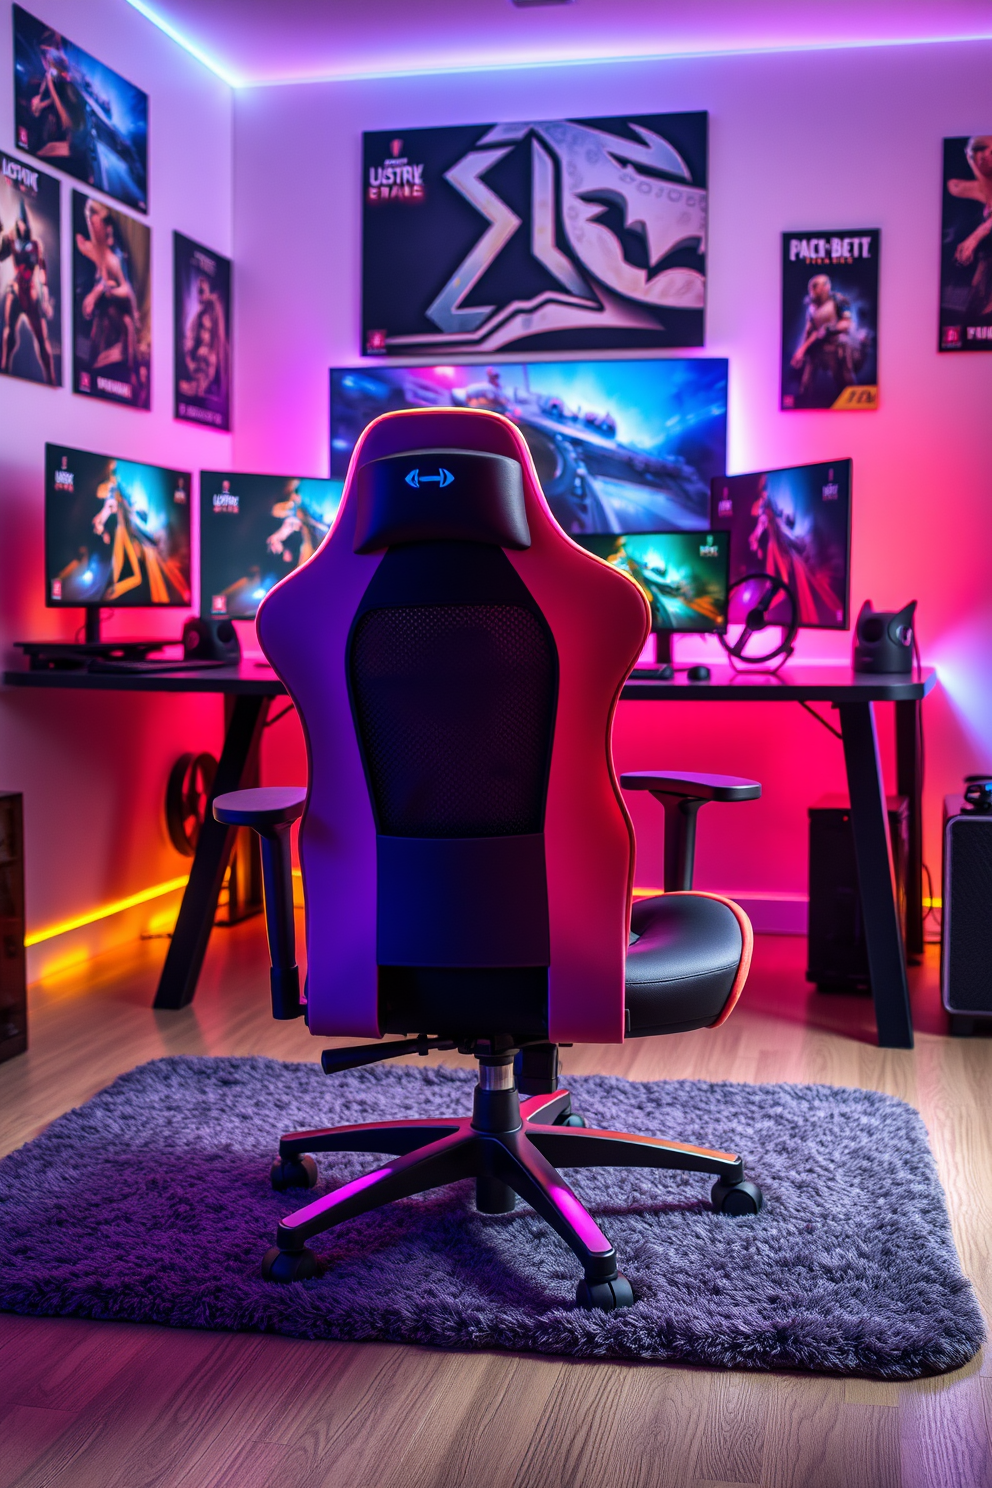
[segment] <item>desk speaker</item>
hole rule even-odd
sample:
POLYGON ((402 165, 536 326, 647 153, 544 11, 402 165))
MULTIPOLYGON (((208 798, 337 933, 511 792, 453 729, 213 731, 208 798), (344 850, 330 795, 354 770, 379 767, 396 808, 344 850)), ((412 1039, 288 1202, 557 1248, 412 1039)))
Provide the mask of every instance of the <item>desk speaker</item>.
POLYGON ((976 1031, 976 1020, 992 1019, 992 811, 977 809, 961 795, 945 797, 944 810, 942 889, 941 990, 944 1007, 951 1015, 952 1034, 969 1034, 976 1031))
POLYGON ((236 629, 231 620, 201 617, 188 620, 183 627, 182 642, 185 659, 191 660, 224 660, 235 666, 241 659, 241 647, 236 629))

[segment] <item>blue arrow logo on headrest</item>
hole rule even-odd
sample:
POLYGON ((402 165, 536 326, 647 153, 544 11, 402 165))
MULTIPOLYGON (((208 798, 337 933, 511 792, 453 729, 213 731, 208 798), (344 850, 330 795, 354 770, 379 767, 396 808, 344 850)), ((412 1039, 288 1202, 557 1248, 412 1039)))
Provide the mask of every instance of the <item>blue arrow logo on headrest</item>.
POLYGON ((440 489, 452 484, 454 478, 453 474, 442 467, 436 475, 421 475, 418 468, 411 470, 405 477, 405 482, 412 487, 417 488, 423 483, 438 483, 440 489))

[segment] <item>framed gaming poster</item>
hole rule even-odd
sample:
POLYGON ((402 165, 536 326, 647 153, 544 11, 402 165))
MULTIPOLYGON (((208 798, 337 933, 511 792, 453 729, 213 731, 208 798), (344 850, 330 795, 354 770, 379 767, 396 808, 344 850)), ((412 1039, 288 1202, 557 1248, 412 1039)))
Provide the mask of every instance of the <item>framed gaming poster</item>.
POLYGON ((231 260, 174 232, 174 417, 224 431, 230 430, 230 374, 231 260))
POLYGON ((943 140, 943 176, 939 351, 992 350, 992 134, 943 140))
POLYGON ((707 114, 694 112, 373 132, 363 135, 363 354, 441 359, 501 351, 596 350, 701 346, 704 340, 707 185, 707 114))
POLYGON ((75 189, 72 194, 73 270, 73 390, 80 394, 141 409, 150 408, 151 332, 151 230, 145 224, 75 189))
POLYGON ((0 313, 0 373, 54 386, 62 385, 62 313, 60 253, 60 186, 57 180, 13 158, 0 154, 0 313))
POLYGON ((110 68, 16 4, 13 8, 14 36, 14 98, 16 147, 131 207, 146 213, 148 204, 147 161, 148 95, 110 68))
POLYGON ((815 230, 782 234, 782 295, 781 409, 788 410, 824 409, 850 411, 874 410, 878 405, 878 301, 880 233, 878 229, 815 230))

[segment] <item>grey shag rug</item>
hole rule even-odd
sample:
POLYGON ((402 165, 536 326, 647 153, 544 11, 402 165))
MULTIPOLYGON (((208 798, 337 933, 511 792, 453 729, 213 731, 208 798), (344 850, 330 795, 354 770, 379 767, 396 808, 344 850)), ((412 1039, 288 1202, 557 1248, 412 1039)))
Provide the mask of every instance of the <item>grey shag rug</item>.
MULTIPOLYGON (((571 1252, 527 1207, 499 1217, 476 1214, 469 1182, 396 1203, 319 1236, 311 1243, 327 1268, 316 1280, 288 1285, 262 1281, 259 1265, 281 1215, 307 1202, 303 1192, 277 1195, 267 1173, 281 1132, 358 1121, 468 1112, 475 1073, 460 1069, 379 1065, 326 1078, 317 1065, 256 1058, 178 1057, 137 1067, 0 1163, 0 1308, 20 1313, 130 1320, 185 1327, 268 1331, 307 1338, 391 1340, 445 1347, 517 1349, 586 1357, 678 1361, 717 1367, 814 1370, 905 1380, 962 1366, 983 1342, 982 1316, 955 1252, 942 1191, 920 1116, 907 1104, 876 1092, 827 1086, 576 1078, 567 1083, 589 1124, 740 1151, 766 1199, 758 1217, 732 1219, 712 1212, 707 1176, 610 1169, 577 1171, 567 1176, 614 1244, 637 1301, 612 1315, 577 1309, 573 1299, 579 1268, 571 1252)), ((369 1156, 324 1155, 318 1194, 379 1164, 369 1156)))

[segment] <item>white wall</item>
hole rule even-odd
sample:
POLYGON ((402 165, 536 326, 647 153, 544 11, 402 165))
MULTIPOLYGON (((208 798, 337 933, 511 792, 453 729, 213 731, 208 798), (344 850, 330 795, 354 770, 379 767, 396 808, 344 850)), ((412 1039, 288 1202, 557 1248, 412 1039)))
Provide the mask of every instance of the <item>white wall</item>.
MULTIPOLYGON (((989 580, 992 355, 939 356, 936 351, 941 139, 992 128, 991 43, 972 43, 569 67, 244 90, 235 99, 235 238, 238 266, 235 458, 240 468, 327 473, 327 366, 359 361, 360 132, 442 124, 690 109, 710 111, 711 223, 707 353, 731 357, 730 470, 853 455, 856 464, 852 602, 890 606, 917 596, 924 652, 942 665, 947 689, 928 704, 927 856, 938 869, 940 798, 966 770, 992 766, 992 585, 989 580), (788 228, 881 227, 880 410, 874 413, 779 413, 778 407, 780 233, 788 228)), ((699 705, 622 705, 617 729, 618 763, 628 769, 662 763, 753 775, 766 783, 761 804, 703 815, 699 880, 702 886, 801 898, 806 888, 806 808, 822 791, 844 789, 840 746, 795 706, 699 705)), ((634 805, 642 848, 638 879, 658 882, 660 861, 656 814, 639 801, 634 805)), ((849 634, 805 633, 799 655, 849 656, 849 634)), ((298 744, 287 743, 270 767, 287 780, 302 773, 298 744)))
MULTIPOLYGON (((0 648, 4 665, 19 664, 14 640, 73 635, 82 612, 45 610, 42 548, 43 452, 45 440, 190 469, 227 463, 232 439, 172 419, 172 233, 174 228, 228 255, 232 250, 231 166, 232 103, 230 90, 123 0, 37 0, 41 17, 150 94, 149 183, 153 294, 152 411, 143 413, 71 394, 71 192, 74 182, 62 177, 63 261, 63 388, 56 390, 8 377, 0 378, 0 648)), ((176 755, 187 748, 219 747, 222 703, 104 693, 30 692, 0 689, 0 788, 22 790, 25 796, 28 928, 43 927, 181 873, 188 863, 174 852, 165 835, 162 802, 167 773, 176 755)), ((10 5, 0 11, 0 148, 14 155, 10 5)), ((185 613, 137 611, 104 621, 107 634, 179 635, 185 613)), ((96 946, 121 933, 124 921, 107 921, 90 935, 96 946)))

